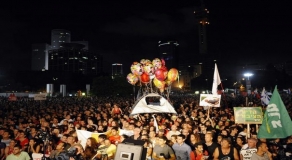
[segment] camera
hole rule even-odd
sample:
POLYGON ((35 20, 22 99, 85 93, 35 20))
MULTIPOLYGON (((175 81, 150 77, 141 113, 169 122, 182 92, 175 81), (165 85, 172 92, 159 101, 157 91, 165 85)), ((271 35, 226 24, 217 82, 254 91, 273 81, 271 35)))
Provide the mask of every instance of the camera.
POLYGON ((52 139, 52 135, 50 133, 48 128, 47 128, 44 130, 40 129, 37 133, 37 135, 38 139, 39 139, 45 142, 46 141, 51 141, 52 139))

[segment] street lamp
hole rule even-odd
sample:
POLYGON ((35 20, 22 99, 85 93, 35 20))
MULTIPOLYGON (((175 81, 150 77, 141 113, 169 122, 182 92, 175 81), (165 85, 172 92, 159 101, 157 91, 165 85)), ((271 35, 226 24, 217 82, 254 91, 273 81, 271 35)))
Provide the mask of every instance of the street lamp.
POLYGON ((250 77, 254 75, 251 73, 245 73, 244 75, 246 78, 247 76, 249 81, 249 76, 250 77))
POLYGON ((245 73, 244 76, 247 77, 246 86, 247 91, 250 91, 251 87, 251 83, 249 79, 249 77, 253 76, 253 74, 251 73, 245 73))

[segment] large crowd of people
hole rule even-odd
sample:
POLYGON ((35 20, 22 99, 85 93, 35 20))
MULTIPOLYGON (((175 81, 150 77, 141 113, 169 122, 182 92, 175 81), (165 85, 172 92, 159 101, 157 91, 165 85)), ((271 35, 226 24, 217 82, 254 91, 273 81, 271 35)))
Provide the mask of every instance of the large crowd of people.
MULTIPOLYGON (((133 98, 119 97, 78 97, 48 98, 44 101, 35 101, 30 98, 20 98, 16 101, 10 101, 5 97, 0 97, 0 136, 1 140, 0 147, 0 156, 1 160, 26 160, 33 159, 33 155, 38 154, 43 154, 43 159, 58 160, 107 160, 114 159, 117 150, 120 144, 133 144, 128 142, 139 143, 144 149, 145 154, 142 160, 201 160, 206 159, 225 160, 270 159, 278 160, 292 159, 291 155, 292 151, 292 135, 286 138, 262 139, 257 138, 258 125, 252 124, 249 131, 246 124, 236 124, 233 111, 233 107, 238 106, 246 106, 246 97, 238 95, 234 96, 227 95, 222 98, 221 107, 215 108, 211 108, 207 111, 201 106, 199 106, 199 97, 195 95, 172 95, 170 100, 175 109, 178 114, 160 113, 142 113, 138 115, 129 116, 135 102, 133 98), (78 130, 98 133, 99 137, 88 137, 82 146, 81 138, 78 138, 78 130)), ((281 97, 291 117, 292 106, 291 95, 286 94, 281 97)), ((247 100, 254 102, 248 104, 254 106, 261 106, 264 108, 256 96, 250 95, 247 100)))

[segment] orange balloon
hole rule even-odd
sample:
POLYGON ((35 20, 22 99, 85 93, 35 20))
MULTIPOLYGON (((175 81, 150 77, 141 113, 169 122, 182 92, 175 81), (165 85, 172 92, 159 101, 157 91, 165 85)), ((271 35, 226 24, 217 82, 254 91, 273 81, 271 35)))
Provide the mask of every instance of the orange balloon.
POLYGON ((172 82, 176 80, 177 80, 178 76, 178 70, 174 68, 171 68, 168 72, 167 76, 167 80, 171 81, 172 82))
POLYGON ((155 77, 153 80, 154 85, 159 89, 164 89, 165 85, 165 81, 161 81, 159 80, 155 77))

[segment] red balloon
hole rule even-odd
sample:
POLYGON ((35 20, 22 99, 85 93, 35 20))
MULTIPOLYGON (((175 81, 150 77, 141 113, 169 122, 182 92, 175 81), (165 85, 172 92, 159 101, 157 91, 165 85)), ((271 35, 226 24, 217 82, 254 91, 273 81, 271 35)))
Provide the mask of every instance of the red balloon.
POLYGON ((166 66, 161 66, 163 67, 159 68, 167 72, 168 71, 166 66))
POLYGON ((165 60, 163 59, 161 59, 162 66, 165 66, 165 60))
POLYGON ((163 81, 164 81, 167 76, 167 70, 163 69, 157 69, 155 72, 155 76, 158 80, 163 81))
POLYGON ((143 73, 140 77, 142 83, 149 83, 150 81, 150 76, 145 73, 143 73))

